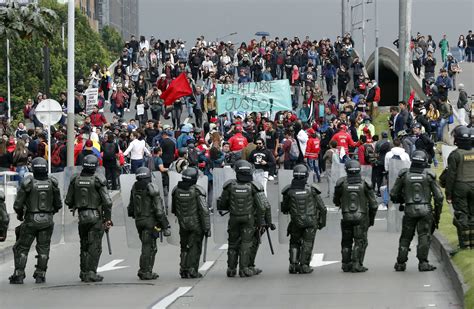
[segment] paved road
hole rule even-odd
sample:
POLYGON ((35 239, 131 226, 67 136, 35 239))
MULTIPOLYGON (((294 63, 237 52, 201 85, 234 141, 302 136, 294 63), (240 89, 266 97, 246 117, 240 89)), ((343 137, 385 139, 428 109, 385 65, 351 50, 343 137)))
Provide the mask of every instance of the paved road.
MULTIPOLYGON (((370 308, 459 308, 461 303, 457 298, 444 271, 432 255, 431 260, 438 268, 436 272, 418 273, 413 244, 406 273, 394 272, 393 267, 397 251, 398 234, 386 232, 386 212, 381 212, 378 216, 375 227, 370 230, 366 262, 369 272, 362 274, 344 274, 340 269, 340 248, 339 213, 330 211, 328 226, 317 234, 314 254, 324 254, 324 260, 334 263, 316 268, 314 273, 309 275, 288 275, 288 246, 275 243, 279 240, 276 232, 272 232, 276 254, 271 256, 265 237, 257 259, 257 265, 265 271, 259 277, 230 279, 225 276, 226 264, 226 250, 221 249, 223 244, 209 243, 208 260, 213 262, 203 279, 197 280, 179 280, 178 248, 169 244, 159 245, 155 269, 161 275, 157 281, 141 282, 136 276, 139 252, 126 247, 125 228, 121 219, 123 213, 120 201, 115 203, 113 211, 116 225, 111 232, 113 255, 109 256, 106 251, 105 241, 100 267, 110 263, 121 268, 104 272, 105 279, 103 283, 93 284, 82 284, 78 278, 79 266, 79 247, 77 243, 56 244, 52 247, 46 285, 35 285, 32 276, 35 262, 34 253, 30 253, 25 286, 11 286, 7 279, 13 270, 13 260, 0 265, 0 308, 83 308, 88 307, 141 308, 150 307, 158 302, 169 300, 168 296, 181 287, 190 287, 179 291, 188 291, 172 304, 172 308, 370 308)), ((272 181, 267 188, 272 207, 277 207, 277 186, 272 181)))

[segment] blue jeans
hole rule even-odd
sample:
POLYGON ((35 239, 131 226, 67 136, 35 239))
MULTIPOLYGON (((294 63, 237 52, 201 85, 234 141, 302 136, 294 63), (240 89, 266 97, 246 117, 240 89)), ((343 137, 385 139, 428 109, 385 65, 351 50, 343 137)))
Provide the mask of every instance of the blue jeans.
POLYGON ((28 172, 28 168, 25 166, 19 166, 16 169, 17 174, 18 172, 18 184, 20 187, 20 183, 21 184, 25 174, 28 172))
POLYGON ((437 132, 437 140, 440 141, 442 140, 444 127, 448 124, 448 118, 440 118, 439 127, 438 125, 437 132))
POLYGON ((308 159, 307 162, 309 166, 310 170, 311 170, 315 173, 313 176, 313 183, 317 177, 318 182, 320 182, 320 177, 319 164, 319 160, 317 159, 308 159))
POLYGON ((135 174, 137 169, 138 169, 138 168, 143 166, 144 160, 142 159, 138 160, 131 160, 131 172, 129 173, 134 174, 135 174))

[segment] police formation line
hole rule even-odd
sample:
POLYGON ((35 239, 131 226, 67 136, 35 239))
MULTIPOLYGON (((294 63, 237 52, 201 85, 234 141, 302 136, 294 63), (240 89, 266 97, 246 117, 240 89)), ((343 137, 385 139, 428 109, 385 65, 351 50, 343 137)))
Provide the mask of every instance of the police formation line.
MULTIPOLYGON (((276 228, 272 221, 269 202, 261 185, 253 180, 253 167, 249 162, 241 160, 235 163, 236 179, 227 181, 217 202, 217 209, 220 214, 229 213, 228 229, 227 276, 251 277, 262 272, 254 264, 262 234, 276 228)), ((22 284, 25 277, 25 268, 30 247, 36 238, 37 262, 33 277, 37 283, 44 283, 54 225, 53 215, 63 207, 57 180, 48 176, 47 163, 43 158, 35 158, 32 162, 33 176, 27 176, 20 186, 14 205, 14 209, 21 224, 15 229, 16 242, 13 248, 15 269, 9 279, 11 284, 22 284)), ((410 245, 416 230, 418 234, 417 258, 419 271, 431 271, 436 268, 428 262, 431 235, 439 223, 444 196, 435 176, 428 168, 427 154, 422 151, 414 151, 410 168, 401 170, 390 194, 392 201, 400 204, 400 211, 404 212, 397 259, 394 267, 396 271, 405 271, 410 245)), ((90 155, 84 159, 82 172, 72 177, 64 202, 73 213, 77 213, 79 220, 80 252, 80 279, 84 282, 98 282, 104 279, 97 273, 103 235, 113 226, 111 219, 112 202, 107 189, 105 177, 96 173, 98 162, 96 156, 90 155)), ((373 226, 377 210, 377 205, 373 189, 361 178, 359 162, 352 160, 345 164, 347 175, 336 182, 333 203, 342 210, 342 240, 341 244, 342 268, 343 272, 365 272, 364 257, 368 243, 367 236, 369 227, 373 226)), ((282 190, 281 212, 292 217, 286 232, 290 235, 289 254, 289 272, 293 274, 307 274, 313 271, 310 265, 316 231, 326 226, 326 209, 316 184, 308 184, 309 169, 303 164, 294 167, 292 183, 282 190)), ((181 250, 179 274, 183 278, 197 278, 202 277, 198 270, 204 240, 212 235, 206 190, 197 184, 198 169, 188 168, 182 172, 182 179, 172 191, 171 211, 178 219, 181 250)), ((459 148, 448 157, 448 167, 440 179, 445 186, 448 201, 452 201, 454 210, 454 224, 458 230, 460 249, 474 248, 474 152, 470 130, 464 126, 455 129, 455 142, 459 148)), ((170 236, 169 225, 161 199, 159 187, 153 183, 150 170, 142 166, 137 172, 128 207, 128 216, 134 218, 142 247, 139 263, 138 277, 144 281, 159 278, 153 269, 157 247, 157 233, 166 236, 170 236)), ((0 240, 5 240, 8 221, 3 192, 0 196, 0 240)))

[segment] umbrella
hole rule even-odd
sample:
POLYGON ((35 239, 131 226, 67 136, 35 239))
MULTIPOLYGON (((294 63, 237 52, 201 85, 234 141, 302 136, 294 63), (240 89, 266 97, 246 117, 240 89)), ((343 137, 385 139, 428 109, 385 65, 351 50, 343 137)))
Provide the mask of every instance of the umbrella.
POLYGON ((256 32, 255 35, 258 36, 270 36, 270 33, 268 32, 262 31, 258 31, 260 32, 256 32))

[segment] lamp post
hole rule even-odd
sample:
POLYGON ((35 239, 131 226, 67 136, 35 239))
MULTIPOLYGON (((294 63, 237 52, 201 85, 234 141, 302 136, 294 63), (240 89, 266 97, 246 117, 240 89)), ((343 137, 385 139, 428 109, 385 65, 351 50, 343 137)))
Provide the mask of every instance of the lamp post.
POLYGON ((74 52, 75 50, 75 2, 72 0, 68 0, 68 34, 67 67, 67 142, 67 166, 74 166, 74 142, 75 138, 74 117, 74 78, 75 66, 74 68, 75 56, 74 52))

